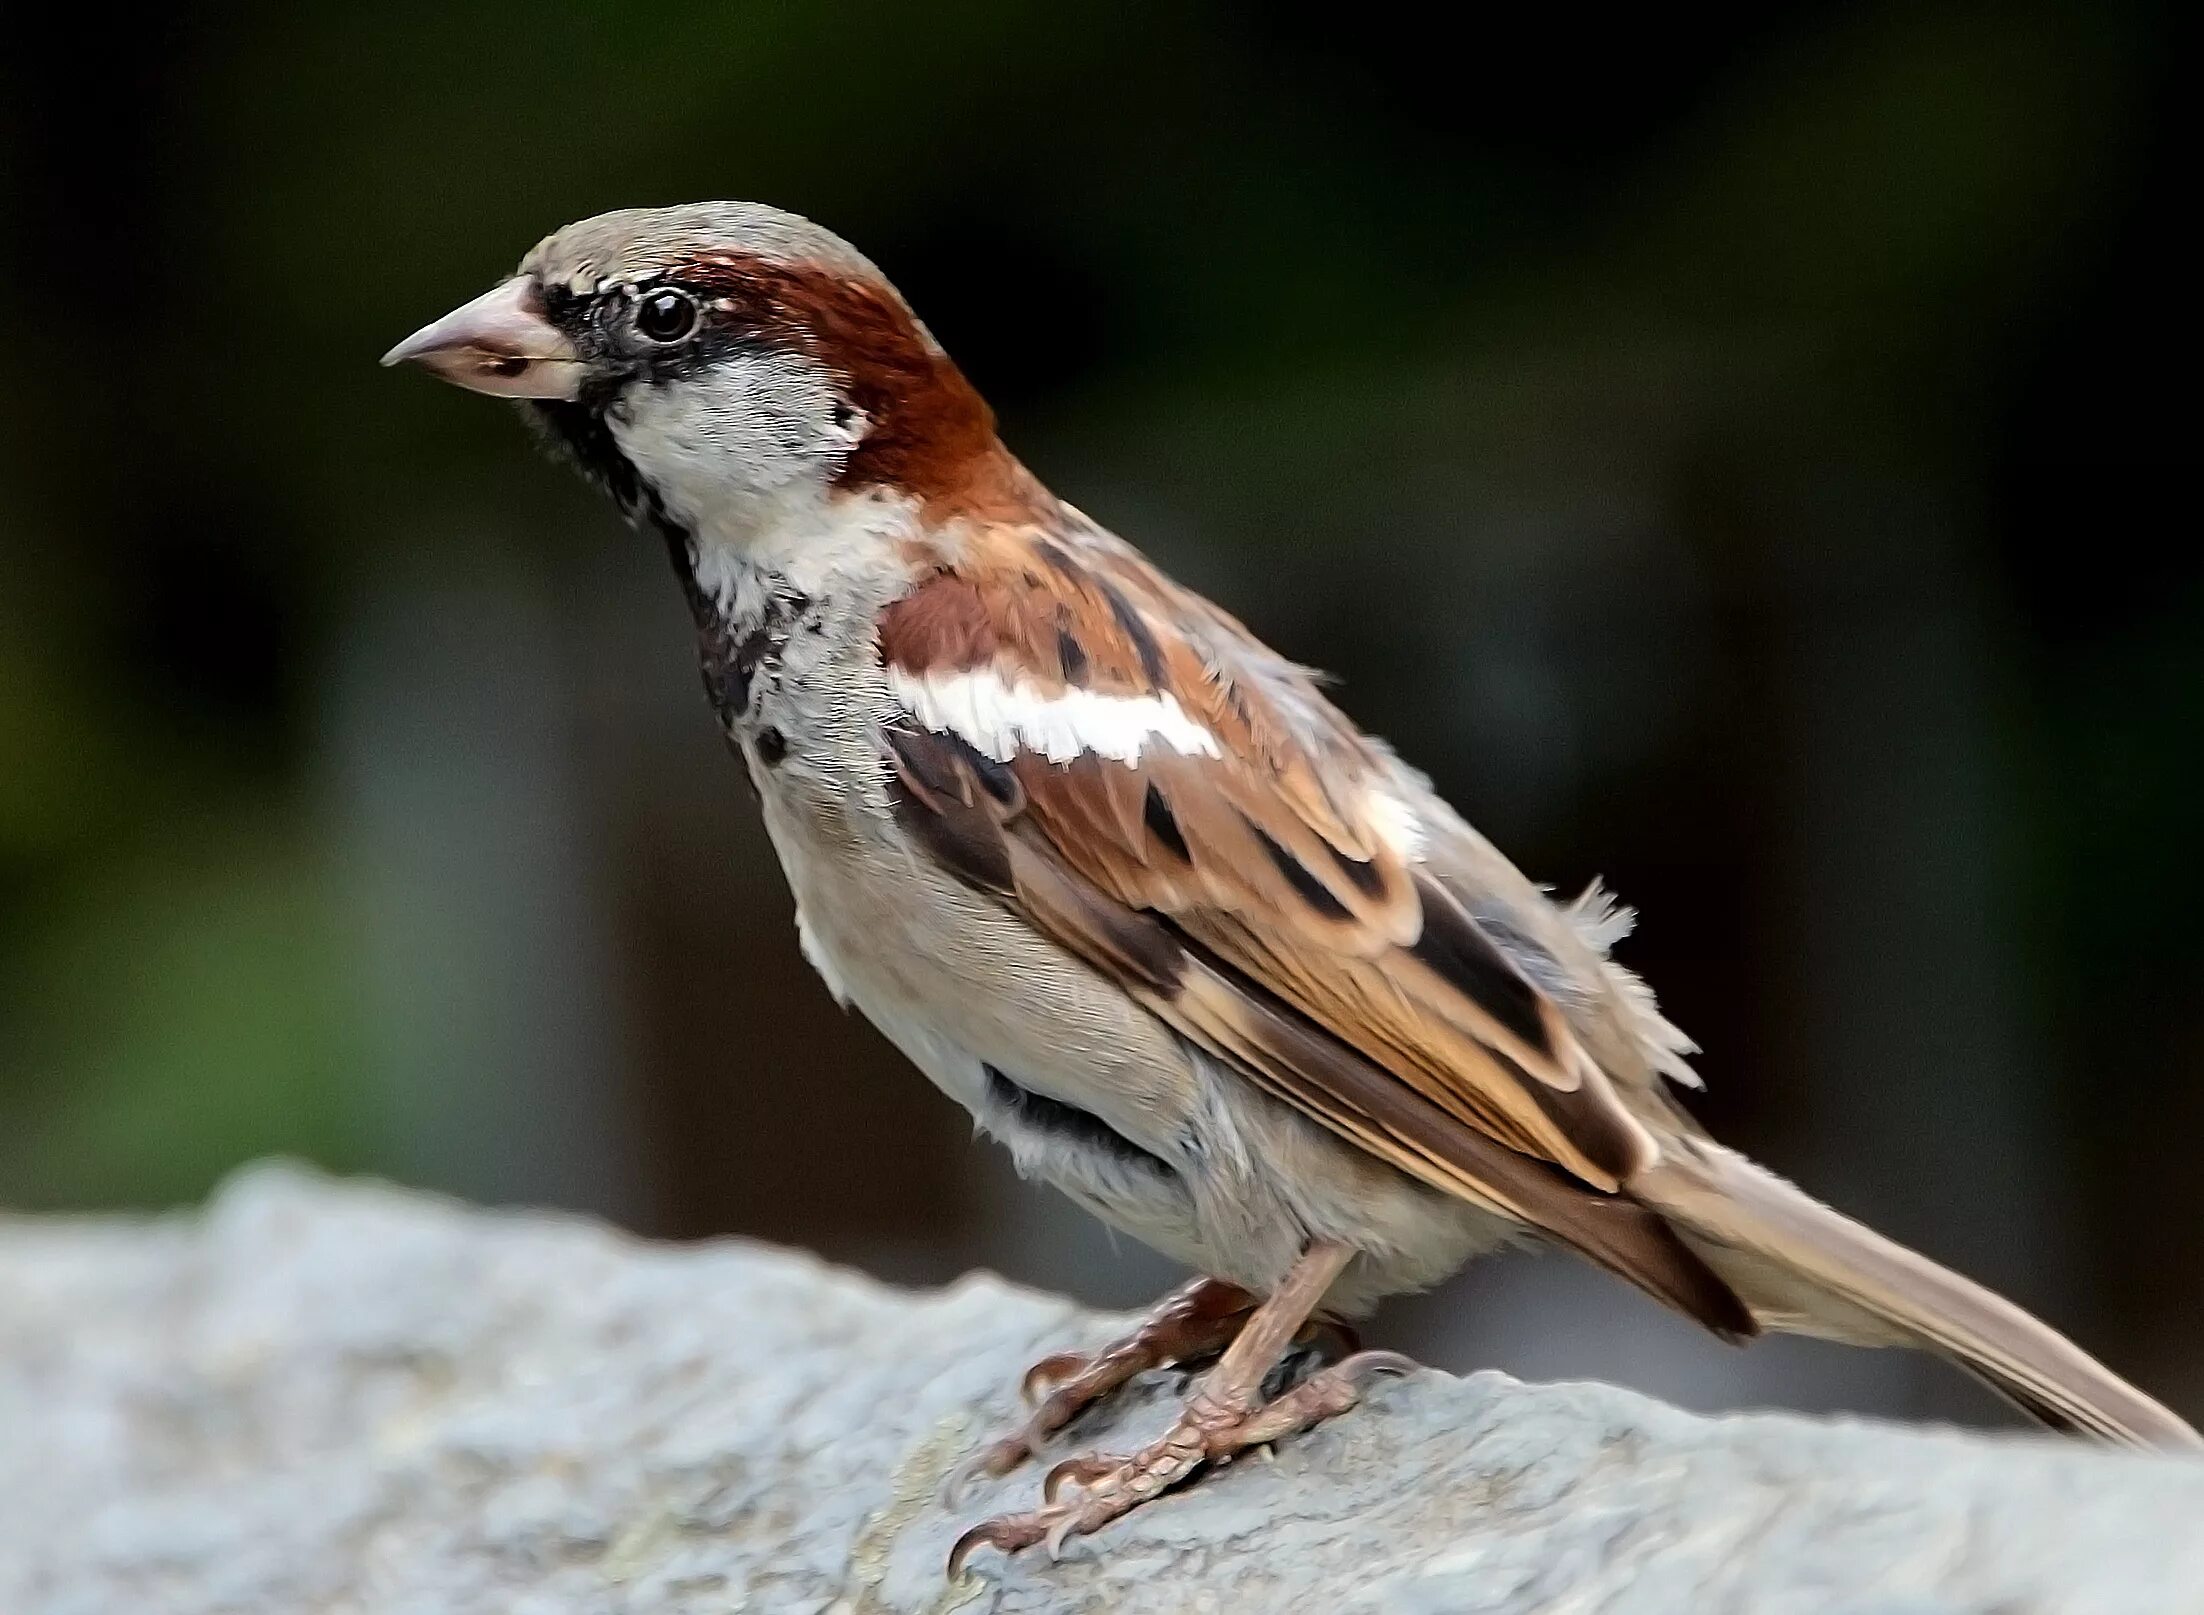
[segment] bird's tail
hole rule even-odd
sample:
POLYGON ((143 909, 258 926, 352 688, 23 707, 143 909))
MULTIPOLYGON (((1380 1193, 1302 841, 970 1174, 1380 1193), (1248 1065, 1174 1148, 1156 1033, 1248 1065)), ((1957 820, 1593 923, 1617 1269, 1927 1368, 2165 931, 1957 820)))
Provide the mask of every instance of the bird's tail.
POLYGON ((2011 1303, 1817 1202, 1793 1185, 1734 1152, 1698 1139, 1670 1140, 1659 1163, 1631 1179, 1631 1193, 1662 1213, 1768 1327, 1866 1345, 1899 1345, 1926 1348, 1951 1359, 2046 1424, 2128 1446, 2182 1450, 2204 1449, 2204 1438, 2166 1408, 2126 1383, 2055 1331, 2011 1303))

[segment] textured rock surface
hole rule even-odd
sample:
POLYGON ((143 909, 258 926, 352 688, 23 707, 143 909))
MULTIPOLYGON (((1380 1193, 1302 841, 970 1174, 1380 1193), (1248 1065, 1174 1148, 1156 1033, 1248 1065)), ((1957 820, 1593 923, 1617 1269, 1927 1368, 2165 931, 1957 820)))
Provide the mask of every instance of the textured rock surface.
MULTIPOLYGON (((264 1168, 235 1182, 203 1216, 142 1224, 0 1222, 0 1610, 12 1615, 350 1611, 419 1615, 772 1611, 1607 1611, 2150 1612, 2204 1608, 2204 1463, 2103 1454, 2072 1446, 1761 1417, 1701 1420, 1614 1389, 1425 1374, 1383 1389, 1356 1415, 1124 1521, 1062 1564, 982 1556, 956 1585, 940 1569, 961 1522, 1030 1497, 1034 1476, 1014 1477, 950 1514, 935 1499, 943 1472, 1012 1406, 1009 1389, 1030 1358, 1106 1334, 1109 1322, 984 1278, 932 1295, 906 1295, 786 1253, 734 1244, 678 1249, 640 1244, 578 1221, 473 1213, 421 1198, 264 1168)), ((1120 1446, 1162 1422, 1161 1376, 1119 1416, 1082 1435, 1120 1446)))

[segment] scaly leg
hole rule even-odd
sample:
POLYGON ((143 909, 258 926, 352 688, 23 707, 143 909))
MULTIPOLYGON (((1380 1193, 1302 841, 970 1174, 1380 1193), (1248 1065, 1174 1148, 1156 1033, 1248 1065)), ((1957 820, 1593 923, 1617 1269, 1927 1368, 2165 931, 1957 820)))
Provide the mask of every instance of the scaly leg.
POLYGON ((952 1549, 948 1569, 953 1577, 973 1550, 984 1543, 1010 1554, 1040 1542, 1055 1556, 1068 1536, 1091 1532, 1185 1479, 1204 1464, 1226 1462, 1238 1453, 1316 1424, 1357 1404, 1365 1380, 1373 1374, 1410 1372, 1415 1364, 1396 1353, 1363 1352, 1325 1369, 1266 1404, 1259 1399, 1267 1377, 1353 1254, 1344 1246, 1325 1242, 1309 1248, 1271 1297, 1259 1306, 1187 1403, 1177 1423, 1158 1440, 1128 1458, 1086 1457, 1059 1464, 1044 1481, 1044 1505, 1033 1512, 996 1517, 965 1532, 952 1549), (1057 1502, 1057 1493, 1066 1482, 1080 1488, 1072 1498, 1057 1502))
POLYGON ((945 1490, 953 1497, 977 1477, 999 1478, 1038 1453, 1044 1443, 1087 1409, 1141 1373, 1154 1368, 1195 1361, 1225 1348, 1255 1305, 1254 1297, 1238 1286, 1199 1277, 1167 1294, 1130 1333, 1092 1353, 1060 1352, 1035 1363, 1021 1381, 1021 1395, 1035 1410, 1019 1429, 986 1445, 958 1470, 945 1490))

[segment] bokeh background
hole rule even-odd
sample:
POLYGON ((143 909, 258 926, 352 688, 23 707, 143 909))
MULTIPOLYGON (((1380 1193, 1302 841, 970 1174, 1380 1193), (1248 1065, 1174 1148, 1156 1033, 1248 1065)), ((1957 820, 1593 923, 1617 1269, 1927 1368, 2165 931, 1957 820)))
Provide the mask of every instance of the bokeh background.
MULTIPOLYGON (((388 343, 491 281, 550 227, 609 206, 731 195, 773 200, 836 226, 884 264, 998 405, 1012 443, 1057 487, 1312 663, 1535 874, 1568 889, 1600 873, 1646 913, 1626 952, 1705 1047, 1707 1121, 1824 1194, 2043 1309, 2192 1415, 2204 1415, 2204 1213, 2192 1188, 2204 1109, 2204 877, 2193 835, 2204 778, 2204 582, 2194 520, 2193 272, 2172 120, 2185 87, 2174 6, 2087 3, 1464 14, 1449 32, 1321 5, 590 5, 440 0, 387 6, 241 5, 128 24, 89 6, 12 19, 0 90, 6 341, 0 341, 0 1203, 27 1208, 166 1207, 269 1151, 493 1200, 585 1207, 652 1235, 757 1234, 916 1283, 981 1263, 1103 1303, 1132 1303, 1173 1275, 1009 1173, 1001 1157, 799 963, 787 894, 697 689, 683 610, 657 549, 530 449, 503 408, 373 364, 388 343)), ((1734 1354, 1573 1263, 1499 1261, 1383 1315, 1373 1333, 1450 1367, 1622 1378, 1702 1407, 1766 1403, 1999 1418, 1959 1377, 1898 1357, 1784 1343, 1734 1354)))

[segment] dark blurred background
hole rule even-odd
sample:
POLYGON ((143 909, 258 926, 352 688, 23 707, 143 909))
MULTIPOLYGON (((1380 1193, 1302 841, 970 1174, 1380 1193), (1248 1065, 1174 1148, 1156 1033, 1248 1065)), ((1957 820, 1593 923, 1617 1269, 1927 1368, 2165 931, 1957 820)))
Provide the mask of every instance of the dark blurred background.
MULTIPOLYGON (((128 26, 95 7, 13 18, 0 83, 0 223, 9 271, 0 370, 0 1203, 36 1208, 172 1205, 269 1151, 497 1200, 582 1206, 654 1235, 762 1235, 916 1282, 981 1263, 1106 1304, 1142 1300, 1170 1271, 1009 1174, 1003 1158, 799 963, 787 894, 697 688, 683 609, 657 547, 531 450, 506 410, 373 363, 388 343, 495 279, 554 225, 612 206, 740 195, 817 216, 882 262, 1000 408, 1008 438, 1054 485, 1300 658, 1339 670, 1350 710, 1393 740, 1532 872, 1566 889, 1602 873, 1647 916, 1625 952, 1704 1047, 1707 1121, 1827 1196, 2043 1309, 2192 1415, 2204 1414, 2204 1215, 2190 1189, 2204 1112, 2204 878, 2190 832, 2204 776, 2204 580, 2193 517, 2192 270, 2172 120, 2185 85, 2173 7, 2117 4, 1761 8, 1598 21, 1566 7, 1457 18, 1457 34, 1321 6, 436 4, 239 6, 128 26)), ((1496 1262, 1381 1317, 1374 1334, 1452 1367, 1621 1378, 1683 1400, 1999 1417, 1953 1374, 1891 1356, 1785 1343, 1734 1354, 1573 1263, 1496 1262)))

